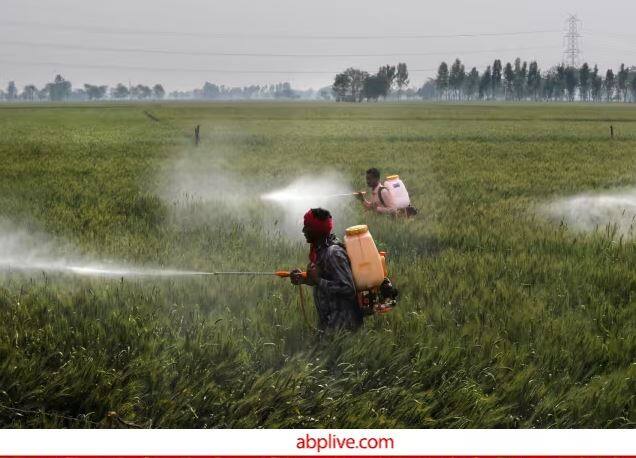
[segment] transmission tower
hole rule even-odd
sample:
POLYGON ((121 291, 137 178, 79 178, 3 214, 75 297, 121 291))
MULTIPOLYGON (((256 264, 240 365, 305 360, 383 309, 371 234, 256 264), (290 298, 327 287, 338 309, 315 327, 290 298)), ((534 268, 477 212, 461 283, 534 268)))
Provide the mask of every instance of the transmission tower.
POLYGON ((565 48, 563 54, 563 58, 564 64, 574 67, 578 67, 581 52, 579 45, 579 38, 581 37, 579 29, 581 24, 581 22, 576 15, 570 15, 566 21, 566 26, 567 28, 564 37, 565 48))

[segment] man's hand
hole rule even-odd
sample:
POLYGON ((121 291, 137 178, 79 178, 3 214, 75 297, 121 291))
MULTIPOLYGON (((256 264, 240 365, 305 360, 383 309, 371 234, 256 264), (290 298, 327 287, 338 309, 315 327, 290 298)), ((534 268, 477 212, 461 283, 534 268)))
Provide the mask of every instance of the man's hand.
POLYGON ((302 271, 299 269, 294 269, 290 271, 290 280, 293 285, 299 285, 304 284, 306 283, 306 279, 302 276, 302 271))
POLYGON ((362 202, 364 201, 364 193, 362 192, 355 192, 354 195, 358 201, 362 202))

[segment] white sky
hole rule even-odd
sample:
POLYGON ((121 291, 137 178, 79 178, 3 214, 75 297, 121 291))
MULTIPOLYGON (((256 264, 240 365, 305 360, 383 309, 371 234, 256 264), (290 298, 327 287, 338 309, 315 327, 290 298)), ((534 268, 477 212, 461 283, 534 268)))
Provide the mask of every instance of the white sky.
POLYGON ((15 80, 20 88, 29 83, 41 86, 60 72, 77 87, 85 83, 113 85, 119 82, 151 84, 161 82, 168 91, 200 88, 205 81, 235 86, 289 81, 297 88, 317 88, 330 84, 335 73, 352 65, 373 72, 382 64, 405 61, 410 69, 412 86, 418 87, 432 75, 440 61, 460 57, 468 69, 475 64, 480 71, 495 58, 512 61, 517 55, 524 60, 537 59, 542 69, 562 61, 564 23, 568 13, 577 14, 583 23, 580 45, 583 59, 604 69, 621 64, 636 65, 636 0, 506 0, 397 1, 377 0, 234 0, 230 1, 202 0, 0 0, 0 87, 5 88, 8 80, 15 80), (540 30, 552 32, 500 36, 394 38, 401 35, 446 35, 523 32, 540 30), (179 52, 213 53, 296 54, 302 57, 184 55, 179 52), (172 54, 140 52, 118 52, 120 48, 177 52, 172 54), (367 37, 363 39, 307 39, 315 36, 367 37), (338 57, 333 54, 381 54, 390 56, 358 56, 338 57), (410 53, 430 53, 426 55, 407 55, 410 53), (306 57, 318 53, 324 57, 306 57), (94 47, 111 48, 97 51, 94 47), (64 50, 53 45, 68 46, 64 50), (282 73, 255 73, 259 71, 282 73))

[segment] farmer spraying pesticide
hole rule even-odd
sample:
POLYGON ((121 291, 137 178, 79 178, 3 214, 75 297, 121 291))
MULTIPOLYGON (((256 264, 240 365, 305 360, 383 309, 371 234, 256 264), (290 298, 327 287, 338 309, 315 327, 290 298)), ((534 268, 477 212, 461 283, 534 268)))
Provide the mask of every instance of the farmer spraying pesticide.
POLYGON ((409 196, 404 183, 400 180, 398 175, 392 175, 387 177, 386 181, 382 183, 380 177, 380 171, 376 168, 370 168, 366 173, 366 181, 367 185, 371 190, 370 200, 365 200, 363 192, 357 193, 357 197, 366 209, 382 214, 388 214, 394 216, 414 216, 418 211, 411 205, 409 196))
POLYGON ((387 276, 386 253, 379 252, 366 224, 349 227, 346 231, 344 246, 333 233, 333 219, 328 211, 320 208, 310 209, 305 215, 303 230, 307 242, 311 244, 307 272, 293 270, 289 274, 292 283, 296 285, 305 284, 314 287, 314 299, 319 319, 319 329, 356 329, 361 325, 363 316, 388 312, 396 305, 397 291, 387 276))
POLYGON ((356 295, 356 290, 350 263, 345 249, 333 233, 333 220, 331 215, 328 211, 321 208, 315 208, 308 211, 304 216, 303 234, 310 245, 309 262, 305 277, 300 270, 293 270, 290 276, 291 282, 296 285, 305 284, 313 287, 314 300, 318 315, 318 326, 320 330, 333 329, 356 329, 361 326, 363 315, 357 304, 356 295))

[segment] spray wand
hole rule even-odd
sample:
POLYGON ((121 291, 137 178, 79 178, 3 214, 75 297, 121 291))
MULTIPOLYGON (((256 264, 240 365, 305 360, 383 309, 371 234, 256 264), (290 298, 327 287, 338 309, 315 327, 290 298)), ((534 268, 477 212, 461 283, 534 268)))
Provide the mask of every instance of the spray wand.
MULTIPOLYGON (((291 271, 286 271, 283 270, 279 271, 272 272, 242 271, 236 271, 214 272, 208 272, 204 274, 211 275, 240 275, 263 276, 276 276, 280 278, 289 278, 291 275, 291 271)), ((303 278, 306 278, 307 274, 306 272, 299 272, 303 278)))

